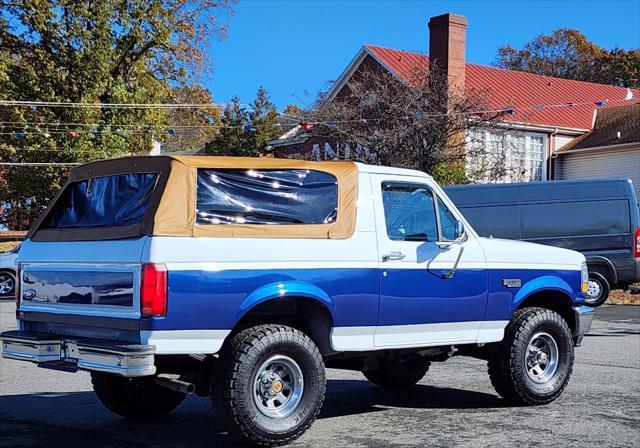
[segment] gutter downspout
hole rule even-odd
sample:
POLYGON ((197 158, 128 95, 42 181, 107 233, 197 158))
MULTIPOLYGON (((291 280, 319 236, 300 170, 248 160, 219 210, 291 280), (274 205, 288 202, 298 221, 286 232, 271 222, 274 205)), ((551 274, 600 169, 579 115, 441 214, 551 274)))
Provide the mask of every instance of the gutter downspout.
POLYGON ((549 136, 549 142, 547 164, 547 180, 555 180, 555 174, 554 170, 555 166, 554 148, 555 148, 556 136, 560 129, 556 128, 549 136))

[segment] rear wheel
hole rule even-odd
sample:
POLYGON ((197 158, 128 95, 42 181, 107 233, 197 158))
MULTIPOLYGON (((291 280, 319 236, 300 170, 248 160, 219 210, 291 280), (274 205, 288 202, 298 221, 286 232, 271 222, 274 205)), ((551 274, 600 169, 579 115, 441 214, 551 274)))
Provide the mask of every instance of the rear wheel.
POLYGON ((574 354, 572 336, 570 329, 562 317, 554 311, 541 308, 524 308, 516 312, 506 330, 504 340, 495 346, 488 363, 489 376, 496 391, 504 398, 516 404, 535 405, 545 404, 551 402, 561 395, 567 385, 573 369, 574 354))
POLYGON ((596 307, 602 305, 607 300, 610 290, 610 284, 606 277, 597 272, 589 272, 589 279, 587 289, 586 298, 585 300, 587 304, 592 307, 596 307))
POLYGON ((429 361, 416 355, 410 355, 403 358, 389 359, 380 359, 378 368, 374 370, 365 370, 361 373, 372 383, 382 388, 389 389, 396 389, 409 387, 414 385, 422 379, 429 369, 430 365, 429 361))
POLYGON ((214 371, 212 382, 212 403, 219 420, 229 431, 257 445, 274 446, 286 444, 301 436, 313 423, 321 409, 324 399, 326 383, 324 366, 321 354, 312 339, 296 329, 282 325, 261 325, 241 331, 228 342, 214 371))
POLYGON ((14 273, 9 271, 2 271, 0 274, 0 297, 6 297, 15 295, 15 290, 16 282, 14 273))
POLYGON ((155 383, 155 377, 128 378, 97 372, 91 372, 92 384, 97 397, 108 410, 123 417, 137 420, 158 418, 166 415, 175 409, 185 399, 186 395, 160 386, 155 383))

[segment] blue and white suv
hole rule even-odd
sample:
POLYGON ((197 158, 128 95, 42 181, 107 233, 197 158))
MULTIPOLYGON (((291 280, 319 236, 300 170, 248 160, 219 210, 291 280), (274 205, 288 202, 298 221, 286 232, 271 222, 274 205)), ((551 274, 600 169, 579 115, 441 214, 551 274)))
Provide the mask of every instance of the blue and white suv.
POLYGON ((112 412, 135 419, 160 417, 175 409, 189 392, 211 397, 219 419, 238 435, 260 445, 272 446, 290 442, 310 427, 322 407, 325 391, 325 366, 361 370, 372 383, 384 388, 409 387, 421 380, 431 364, 460 354, 488 360, 490 378, 500 396, 514 403, 534 405, 552 402, 565 389, 572 371, 575 348, 592 325, 592 309, 583 305, 588 278, 583 254, 535 244, 479 237, 432 178, 422 172, 344 162, 311 162, 294 160, 195 157, 136 157, 92 163, 72 170, 70 179, 32 229, 19 254, 18 330, 2 333, 3 356, 53 368, 90 370, 96 395, 112 412))

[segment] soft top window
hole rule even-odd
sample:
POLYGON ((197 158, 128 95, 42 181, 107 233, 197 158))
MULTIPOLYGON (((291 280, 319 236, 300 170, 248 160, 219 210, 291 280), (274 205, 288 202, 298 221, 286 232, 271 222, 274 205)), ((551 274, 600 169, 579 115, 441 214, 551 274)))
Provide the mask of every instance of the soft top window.
POLYGON ((43 223, 42 228, 49 229, 74 228, 119 227, 133 225, 141 223, 148 207, 151 195, 155 186, 157 177, 157 173, 130 173, 90 178, 69 184, 55 204, 48 219, 43 223))
POLYGON ((292 169, 275 169, 271 170, 255 169, 198 169, 196 217, 196 224, 253 224, 276 225, 299 224, 332 224, 337 218, 338 187, 336 178, 332 174, 314 170, 292 169))

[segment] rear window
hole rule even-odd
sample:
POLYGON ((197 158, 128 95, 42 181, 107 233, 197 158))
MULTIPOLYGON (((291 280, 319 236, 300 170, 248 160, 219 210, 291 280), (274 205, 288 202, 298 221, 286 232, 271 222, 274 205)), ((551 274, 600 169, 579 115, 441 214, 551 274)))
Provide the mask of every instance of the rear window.
POLYGON ((332 175, 324 172, 312 170, 276 170, 198 169, 196 224, 246 224, 279 225, 302 224, 331 224, 337 220, 338 187, 336 178, 332 175))
POLYGON ((127 226, 141 223, 148 207, 151 195, 155 186, 157 177, 157 173, 130 173, 92 178, 73 183, 68 186, 54 206, 47 220, 40 228, 82 228, 115 227, 127 226))

